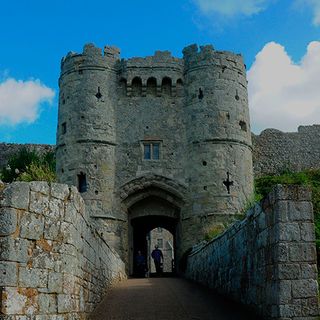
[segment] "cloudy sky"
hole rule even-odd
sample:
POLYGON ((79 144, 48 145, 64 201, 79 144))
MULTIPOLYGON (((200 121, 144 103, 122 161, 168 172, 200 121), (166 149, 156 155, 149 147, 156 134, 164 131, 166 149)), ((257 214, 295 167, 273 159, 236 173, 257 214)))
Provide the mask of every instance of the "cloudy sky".
POLYGON ((58 80, 61 57, 72 51, 81 52, 85 43, 92 42, 101 47, 109 43, 120 47, 122 57, 153 55, 154 50, 169 50, 176 56, 181 57, 182 48, 192 43, 211 44, 218 50, 228 50, 243 54, 247 67, 249 98, 252 130, 257 134, 267 128, 275 128, 284 131, 296 131, 299 125, 320 124, 320 0, 164 0, 160 1, 141 0, 137 1, 127 0, 118 1, 104 0, 57 0, 53 1, 33 0, 14 0, 1 3, 0 18, 1 49, 0 54, 0 142, 41 143, 55 143, 55 133, 57 122, 57 114, 58 80))

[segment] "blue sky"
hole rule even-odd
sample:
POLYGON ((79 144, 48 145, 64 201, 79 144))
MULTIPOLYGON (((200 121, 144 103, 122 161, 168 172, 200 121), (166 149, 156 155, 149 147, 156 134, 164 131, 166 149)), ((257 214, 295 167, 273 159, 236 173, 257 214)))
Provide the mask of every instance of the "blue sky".
POLYGON ((320 0, 172 0, 152 1, 141 0, 103 1, 63 0, 48 1, 30 0, 2 1, 0 15, 1 44, 0 57, 0 142, 37 143, 55 143, 55 133, 57 122, 57 113, 58 81, 61 58, 70 51, 81 52, 85 43, 92 42, 101 48, 108 43, 120 47, 122 57, 153 55, 155 50, 169 50, 176 56, 180 57, 183 47, 192 43, 209 44, 220 50, 228 50, 243 54, 247 65, 249 85, 249 96, 252 130, 257 133, 266 128, 272 127, 285 131, 294 131, 299 124, 320 123, 320 0))

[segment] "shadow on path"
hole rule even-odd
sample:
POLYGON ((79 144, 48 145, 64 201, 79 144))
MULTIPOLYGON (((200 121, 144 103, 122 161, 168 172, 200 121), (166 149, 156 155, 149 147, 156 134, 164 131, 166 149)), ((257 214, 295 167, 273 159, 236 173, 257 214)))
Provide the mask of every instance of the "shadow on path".
POLYGON ((130 279, 123 282, 109 291, 105 298, 97 308, 90 318, 92 320, 151 320, 155 319, 160 320, 174 320, 178 319, 189 320, 258 320, 260 318, 251 314, 241 306, 226 300, 204 287, 180 278, 143 278, 141 279, 130 279))

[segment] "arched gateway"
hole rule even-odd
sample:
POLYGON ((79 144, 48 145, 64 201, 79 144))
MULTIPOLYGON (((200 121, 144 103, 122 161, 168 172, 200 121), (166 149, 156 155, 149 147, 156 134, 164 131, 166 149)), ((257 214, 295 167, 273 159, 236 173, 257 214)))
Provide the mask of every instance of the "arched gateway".
POLYGON ((173 236, 173 245, 174 251, 179 256, 181 236, 180 234, 181 226, 181 210, 185 204, 185 199, 186 187, 181 184, 177 183, 170 179, 157 175, 147 175, 135 179, 123 185, 121 189, 123 209, 127 211, 128 215, 128 253, 129 273, 134 274, 134 258, 139 249, 148 259, 150 256, 150 246, 148 236, 151 230, 158 228, 163 228, 169 231, 173 236))

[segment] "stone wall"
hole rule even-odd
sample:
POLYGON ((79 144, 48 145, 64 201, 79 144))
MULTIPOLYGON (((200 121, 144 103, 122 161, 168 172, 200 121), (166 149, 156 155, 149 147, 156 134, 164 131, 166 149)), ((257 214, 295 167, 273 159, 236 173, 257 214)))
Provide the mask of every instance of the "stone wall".
POLYGON ((49 185, 45 182, 34 182, 28 183, 21 182, 8 185, 0 195, 0 309, 0 318, 5 320, 50 319, 60 320, 67 319, 86 319, 87 315, 101 299, 109 285, 125 277, 124 264, 117 255, 91 226, 82 199, 75 188, 60 184, 53 184, 49 185))
POLYGON ((10 158, 14 155, 18 153, 21 149, 26 148, 26 149, 31 151, 31 150, 35 151, 40 154, 45 153, 50 151, 54 151, 55 147, 54 145, 36 144, 26 144, 6 143, 0 143, 0 169, 5 166, 10 158))
POLYGON ((280 173, 285 170, 298 171, 309 169, 320 169, 320 146, 319 142, 320 138, 320 125, 314 125, 312 126, 301 126, 298 128, 298 132, 283 132, 273 129, 264 130, 260 135, 252 135, 254 172, 255 176, 259 176, 267 174, 275 174, 280 173))
POLYGON ((252 307, 259 313, 269 319, 288 319, 305 320, 318 319, 318 293, 314 220, 310 193, 307 189, 296 186, 289 186, 285 187, 278 185, 268 197, 248 212, 245 219, 235 224, 216 239, 200 247, 194 249, 188 257, 186 276, 191 279, 216 289, 221 293, 230 296, 234 299, 252 307))

